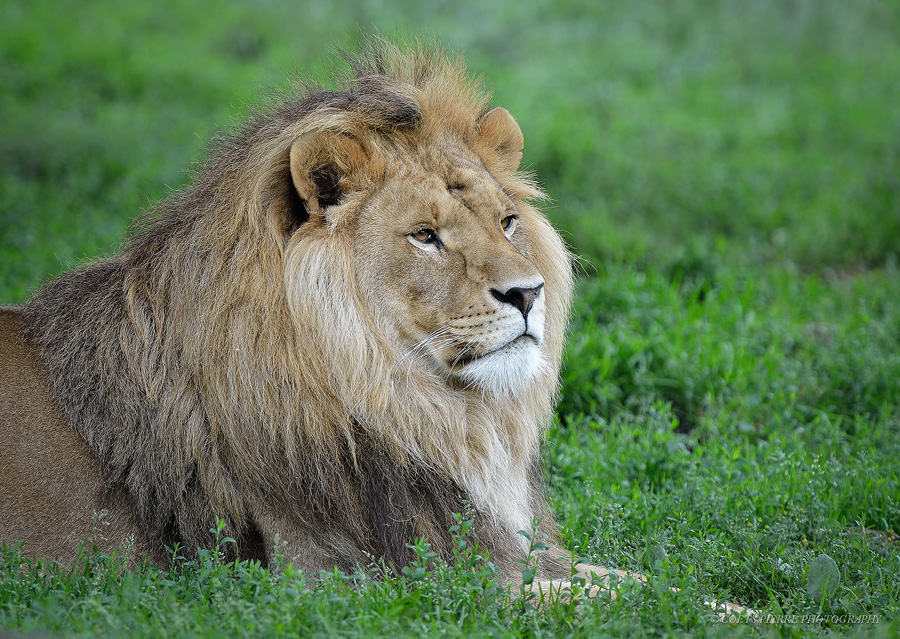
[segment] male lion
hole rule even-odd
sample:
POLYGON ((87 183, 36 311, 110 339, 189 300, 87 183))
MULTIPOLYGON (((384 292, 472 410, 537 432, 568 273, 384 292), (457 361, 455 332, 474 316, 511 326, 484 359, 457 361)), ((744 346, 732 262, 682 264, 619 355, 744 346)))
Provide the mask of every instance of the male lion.
MULTIPOLYGON (((165 566, 176 542, 188 558, 212 543, 209 527, 219 517, 236 540, 230 557, 268 560, 281 551, 308 571, 365 564, 372 555, 401 566, 411 558, 407 543, 422 536, 441 557, 450 557, 453 514, 473 509, 478 537, 509 577, 528 546, 518 532, 536 518, 552 541, 555 535, 540 481, 539 445, 553 408, 573 283, 570 254, 547 220, 528 203, 543 194, 520 168, 524 136, 504 108, 487 109, 487 98, 466 76, 461 63, 424 49, 380 44, 352 63, 353 74, 338 91, 309 87, 222 141, 194 183, 140 218, 121 253, 64 274, 43 287, 27 305, 0 311, 0 539, 26 542, 25 549, 39 556, 71 558, 76 543, 90 534, 93 513, 105 511, 111 545, 133 535, 135 552, 165 566)), ((568 577, 567 554, 555 541, 540 563, 544 578, 568 577)))
MULTIPOLYGON (((69 558, 76 544, 91 532, 92 513, 106 510, 107 536, 114 545, 133 533, 136 552, 164 566, 176 542, 188 558, 212 542, 209 527, 220 517, 235 540, 234 557, 267 560, 280 549, 307 570, 353 567, 374 555, 401 566, 411 558, 406 543, 423 536, 442 557, 450 556, 453 514, 473 509, 478 537, 504 567, 525 550, 519 531, 537 517, 552 535, 537 464, 541 434, 552 413, 573 281, 569 252, 544 217, 527 203, 542 194, 519 170, 524 137, 505 109, 492 109, 459 63, 423 48, 379 44, 352 63, 353 75, 335 92, 313 86, 247 123, 220 144, 193 184, 141 217, 121 253, 63 274, 43 287, 25 307, 0 309, 0 539, 19 541, 34 555, 69 558)), ((566 573, 558 548, 543 563, 548 575, 566 573)))

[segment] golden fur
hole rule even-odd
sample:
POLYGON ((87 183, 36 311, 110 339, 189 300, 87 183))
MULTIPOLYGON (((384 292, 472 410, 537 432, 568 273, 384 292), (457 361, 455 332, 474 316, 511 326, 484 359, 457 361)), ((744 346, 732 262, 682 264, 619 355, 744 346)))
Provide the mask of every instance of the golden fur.
POLYGON ((538 456, 542 433, 551 415, 572 288, 571 256, 544 217, 527 203, 542 194, 519 166, 523 141, 518 126, 504 109, 487 109, 487 96, 468 79, 460 62, 422 48, 379 44, 351 63, 353 73, 336 92, 309 86, 221 141, 193 185, 141 217, 121 253, 65 274, 48 284, 23 308, 2 312, 1 435, 26 444, 1 454, 3 491, 29 490, 26 508, 10 499, 0 503, 0 538, 23 539, 36 554, 70 556, 76 538, 65 538, 66 529, 84 533, 91 510, 109 510, 113 543, 133 533, 137 551, 165 564, 168 546, 179 543, 189 557, 210 541, 208 529, 217 517, 225 520, 239 556, 267 560, 280 544, 304 569, 351 567, 372 554, 400 564, 409 557, 404 544, 421 535, 447 556, 452 513, 473 508, 480 537, 505 567, 522 552, 521 530, 536 516, 553 533, 541 486, 538 456), (38 394, 17 392, 24 369, 38 394), (65 473, 81 476, 66 494, 65 473), (45 441, 47 456, 33 454, 45 441))

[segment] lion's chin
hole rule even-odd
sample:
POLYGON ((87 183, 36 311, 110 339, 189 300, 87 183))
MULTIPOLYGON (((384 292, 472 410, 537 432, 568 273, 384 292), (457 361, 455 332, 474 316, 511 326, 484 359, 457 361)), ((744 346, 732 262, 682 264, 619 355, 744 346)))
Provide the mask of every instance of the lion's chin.
POLYGON ((549 371, 549 363, 543 350, 533 337, 523 335, 500 348, 487 354, 471 360, 454 372, 455 376, 470 386, 497 393, 507 393, 528 385, 549 371))

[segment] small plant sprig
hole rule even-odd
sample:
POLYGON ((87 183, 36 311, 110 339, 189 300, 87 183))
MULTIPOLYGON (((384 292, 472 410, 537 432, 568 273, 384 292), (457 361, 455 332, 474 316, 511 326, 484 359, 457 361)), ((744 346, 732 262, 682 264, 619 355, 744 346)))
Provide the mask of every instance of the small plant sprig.
POLYGON ((453 514, 455 523, 448 529, 452 537, 451 556, 448 561, 443 560, 425 540, 419 539, 406 546, 416 554, 408 566, 402 568, 401 573, 407 584, 426 596, 442 602, 442 606, 464 616, 478 613, 487 602, 500 598, 505 589, 499 586, 497 576, 500 570, 490 559, 490 553, 481 547, 474 533, 475 518, 471 511, 453 514))
POLYGON ((431 545, 422 538, 416 538, 413 544, 407 544, 406 546, 415 553, 415 557, 408 566, 404 566, 400 571, 409 582, 417 582, 432 574, 429 569, 438 554, 431 550, 431 545))
MULTIPOLYGON (((542 539, 547 537, 538 531, 540 520, 535 518, 530 521, 530 531, 519 530, 518 534, 528 540, 528 549, 525 557, 515 560, 521 564, 520 602, 521 612, 526 613, 535 610, 535 603, 542 603, 534 600, 539 596, 534 589, 534 583, 540 561, 540 552, 550 548, 542 539)), ((541 600, 543 599, 543 593, 541 593, 541 600)))
POLYGON ((498 597, 501 589, 498 585, 497 577, 499 569, 490 559, 490 553, 480 545, 474 532, 474 513, 471 509, 464 514, 458 513, 454 514, 455 524, 448 529, 452 536, 453 569, 449 574, 457 577, 456 582, 470 592, 477 591, 483 600, 498 597))
POLYGON ((214 526, 209 529, 215 539, 212 549, 198 548, 197 561, 187 560, 180 554, 181 547, 177 544, 171 549, 172 565, 167 582, 173 584, 177 582, 185 585, 190 584, 202 601, 210 603, 221 599, 227 582, 232 580, 237 562, 225 562, 226 554, 224 549, 227 544, 236 544, 236 540, 223 534, 227 525, 224 520, 217 518, 214 526))
MULTIPOLYGON (((223 534, 226 524, 224 520, 217 517, 215 527, 209 529, 209 532, 214 534, 215 542, 213 550, 211 551, 211 558, 216 566, 222 566, 226 557, 223 549, 226 544, 231 544, 236 545, 236 540, 223 534)), ((210 554, 210 551, 204 550, 200 550, 200 556, 203 557, 203 553, 210 554)))

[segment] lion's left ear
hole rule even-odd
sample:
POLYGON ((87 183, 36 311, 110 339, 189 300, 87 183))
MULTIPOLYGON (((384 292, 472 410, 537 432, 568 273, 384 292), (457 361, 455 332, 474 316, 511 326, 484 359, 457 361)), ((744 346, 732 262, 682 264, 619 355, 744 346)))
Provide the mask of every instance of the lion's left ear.
POLYGON ((351 176, 367 163, 368 157, 360 142, 348 135, 329 131, 308 133, 295 140, 290 150, 290 170, 292 182, 310 217, 323 217, 326 209, 339 203, 351 176))
POLYGON ((518 124, 509 112, 504 107, 497 107, 482 115, 476 125, 480 139, 496 151, 503 167, 511 173, 518 169, 523 157, 524 137, 518 124))

